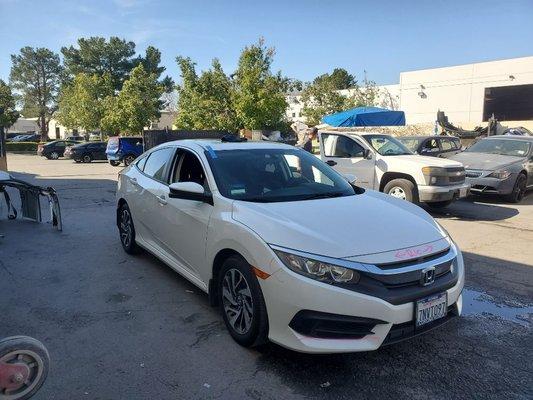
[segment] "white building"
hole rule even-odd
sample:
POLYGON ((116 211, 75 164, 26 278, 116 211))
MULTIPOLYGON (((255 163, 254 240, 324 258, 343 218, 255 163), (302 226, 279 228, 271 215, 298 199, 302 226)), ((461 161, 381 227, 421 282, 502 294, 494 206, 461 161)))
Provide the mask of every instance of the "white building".
MULTIPOLYGON (((533 131, 533 57, 518 58, 448 67, 402 72, 400 73, 399 84, 379 86, 382 91, 378 106, 384 106, 388 97, 398 102, 398 109, 405 112, 407 125, 435 123, 437 111, 444 111, 452 124, 468 129, 478 125, 483 125, 492 114, 506 126, 524 126, 533 131)), ((289 106, 287 113, 287 119, 303 122, 303 117, 295 118, 291 115, 300 115, 303 104, 290 101, 288 95, 289 106)), ((295 96, 298 101, 300 96, 295 96)))

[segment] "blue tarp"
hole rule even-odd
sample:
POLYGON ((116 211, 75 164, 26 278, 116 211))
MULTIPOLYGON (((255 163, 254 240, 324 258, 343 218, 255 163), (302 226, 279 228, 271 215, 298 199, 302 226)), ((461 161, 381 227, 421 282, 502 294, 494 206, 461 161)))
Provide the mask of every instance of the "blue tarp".
POLYGON ((322 122, 335 127, 353 127, 376 126, 401 126, 405 125, 405 115, 403 111, 393 111, 377 107, 358 107, 345 111, 328 115, 322 118, 322 122))

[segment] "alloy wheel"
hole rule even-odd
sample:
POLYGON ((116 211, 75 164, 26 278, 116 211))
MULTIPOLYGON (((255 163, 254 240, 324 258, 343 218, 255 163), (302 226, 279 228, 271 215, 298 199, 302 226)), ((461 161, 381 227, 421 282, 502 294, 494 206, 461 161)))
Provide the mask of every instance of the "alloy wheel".
POLYGON ((125 156, 124 163, 127 167, 128 166, 135 160, 135 157, 130 155, 126 157, 125 156))
POLYGON ((133 231, 131 215, 128 209, 123 209, 121 213, 120 226, 120 236, 122 243, 125 247, 129 247, 131 243, 132 239, 132 233, 133 231))
POLYGON ((52 152, 50 155, 51 159, 57 160, 59 158, 59 154, 56 152, 52 152))
POLYGON ((83 162, 86 163, 90 163, 91 161, 91 157, 88 155, 84 155, 83 158, 83 162))
POLYGON ((388 194, 394 197, 406 200, 406 195, 405 190, 398 186, 394 186, 396 187, 391 188, 388 194))
POLYGON ((246 334, 251 328, 253 317, 253 300, 249 284, 244 275, 238 269, 230 268, 224 276, 222 287, 222 296, 224 311, 231 326, 238 334, 246 334))

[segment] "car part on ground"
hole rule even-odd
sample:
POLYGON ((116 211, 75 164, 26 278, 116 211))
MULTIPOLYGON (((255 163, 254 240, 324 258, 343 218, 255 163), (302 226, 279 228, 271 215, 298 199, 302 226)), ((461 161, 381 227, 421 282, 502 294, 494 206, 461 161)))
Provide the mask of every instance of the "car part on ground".
POLYGON ((23 400, 31 398, 41 387, 46 379, 48 374, 50 361, 48 352, 44 345, 39 341, 33 338, 25 336, 14 336, 0 340, 0 400, 23 400))
POLYGON ((18 189, 20 195, 22 218, 32 220, 38 222, 42 221, 40 198, 41 196, 46 197, 49 205, 50 213, 50 223, 61 232, 62 228, 62 222, 59 201, 55 190, 51 187, 43 187, 31 184, 21 180, 14 178, 6 172, 0 171, 0 191, 3 195, 7 206, 8 219, 17 219, 18 213, 12 203, 8 192, 5 188, 9 187, 18 189))
MULTIPOLYGON (((251 346, 268 340, 294 350, 313 353, 349 352, 374 350, 387 343, 407 338, 441 325, 452 317, 461 315, 464 280, 464 264, 461 252, 442 228, 420 207, 385 194, 356 187, 316 157, 300 149, 285 145, 262 142, 235 142, 185 140, 163 144, 149 150, 119 173, 117 192, 117 225, 122 246, 127 253, 135 253, 141 248, 153 254, 208 294, 210 304, 219 306, 229 333, 240 345, 251 346)), ((438 178, 451 178, 438 170, 438 178)), ((435 174, 427 170, 430 179, 435 174)))

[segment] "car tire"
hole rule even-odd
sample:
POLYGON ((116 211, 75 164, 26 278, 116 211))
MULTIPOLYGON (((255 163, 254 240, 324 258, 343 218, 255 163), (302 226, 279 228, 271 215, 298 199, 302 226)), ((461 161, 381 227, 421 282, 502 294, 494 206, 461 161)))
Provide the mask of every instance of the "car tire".
POLYGON ((83 163, 90 163, 92 160, 92 158, 90 154, 87 154, 83 155, 82 159, 83 163))
POLYGON ((446 201, 430 202, 426 204, 431 208, 436 209, 441 209, 447 207, 453 203, 453 200, 448 200, 446 201))
POLYGON ((130 154, 125 157, 124 158, 124 164, 126 167, 130 165, 135 159, 136 157, 134 155, 130 154))
POLYGON ((414 183, 406 179, 398 178, 400 179, 394 179, 387 183, 384 188, 383 192, 392 196, 398 198, 414 203, 419 203, 418 194, 414 183))
MULTIPOLYGON (((27 382, 18 389, 7 394, 7 398, 20 399, 29 399, 40 389, 47 377, 50 361, 48 352, 41 342, 33 338, 25 336, 14 336, 0 340, 0 363, 4 362, 8 363, 13 362, 25 364, 31 372, 27 382)), ((4 392, 2 387, 0 387, 0 392, 4 392)))
POLYGON ((525 195, 527 182, 527 178, 524 173, 520 173, 517 177, 513 190, 509 195, 505 196, 505 199, 509 202, 514 203, 518 203, 522 200, 525 195))
POLYGON ((224 261, 218 277, 218 294, 220 307, 225 324, 231 336, 237 343, 245 347, 259 346, 267 342, 268 330, 268 320, 266 307, 260 286, 252 271, 252 267, 240 256, 231 256, 224 261))
POLYGON ((52 152, 51 152, 48 158, 53 160, 57 160, 59 157, 59 153, 54 151, 52 152))
POLYGON ((113 160, 109 160, 109 164, 114 167, 116 167, 120 165, 120 162, 118 161, 113 160))
POLYGON ((138 254, 141 249, 137 244, 135 240, 135 230, 131 212, 126 202, 120 208, 118 214, 118 226, 121 244, 125 252, 129 254, 138 254))

